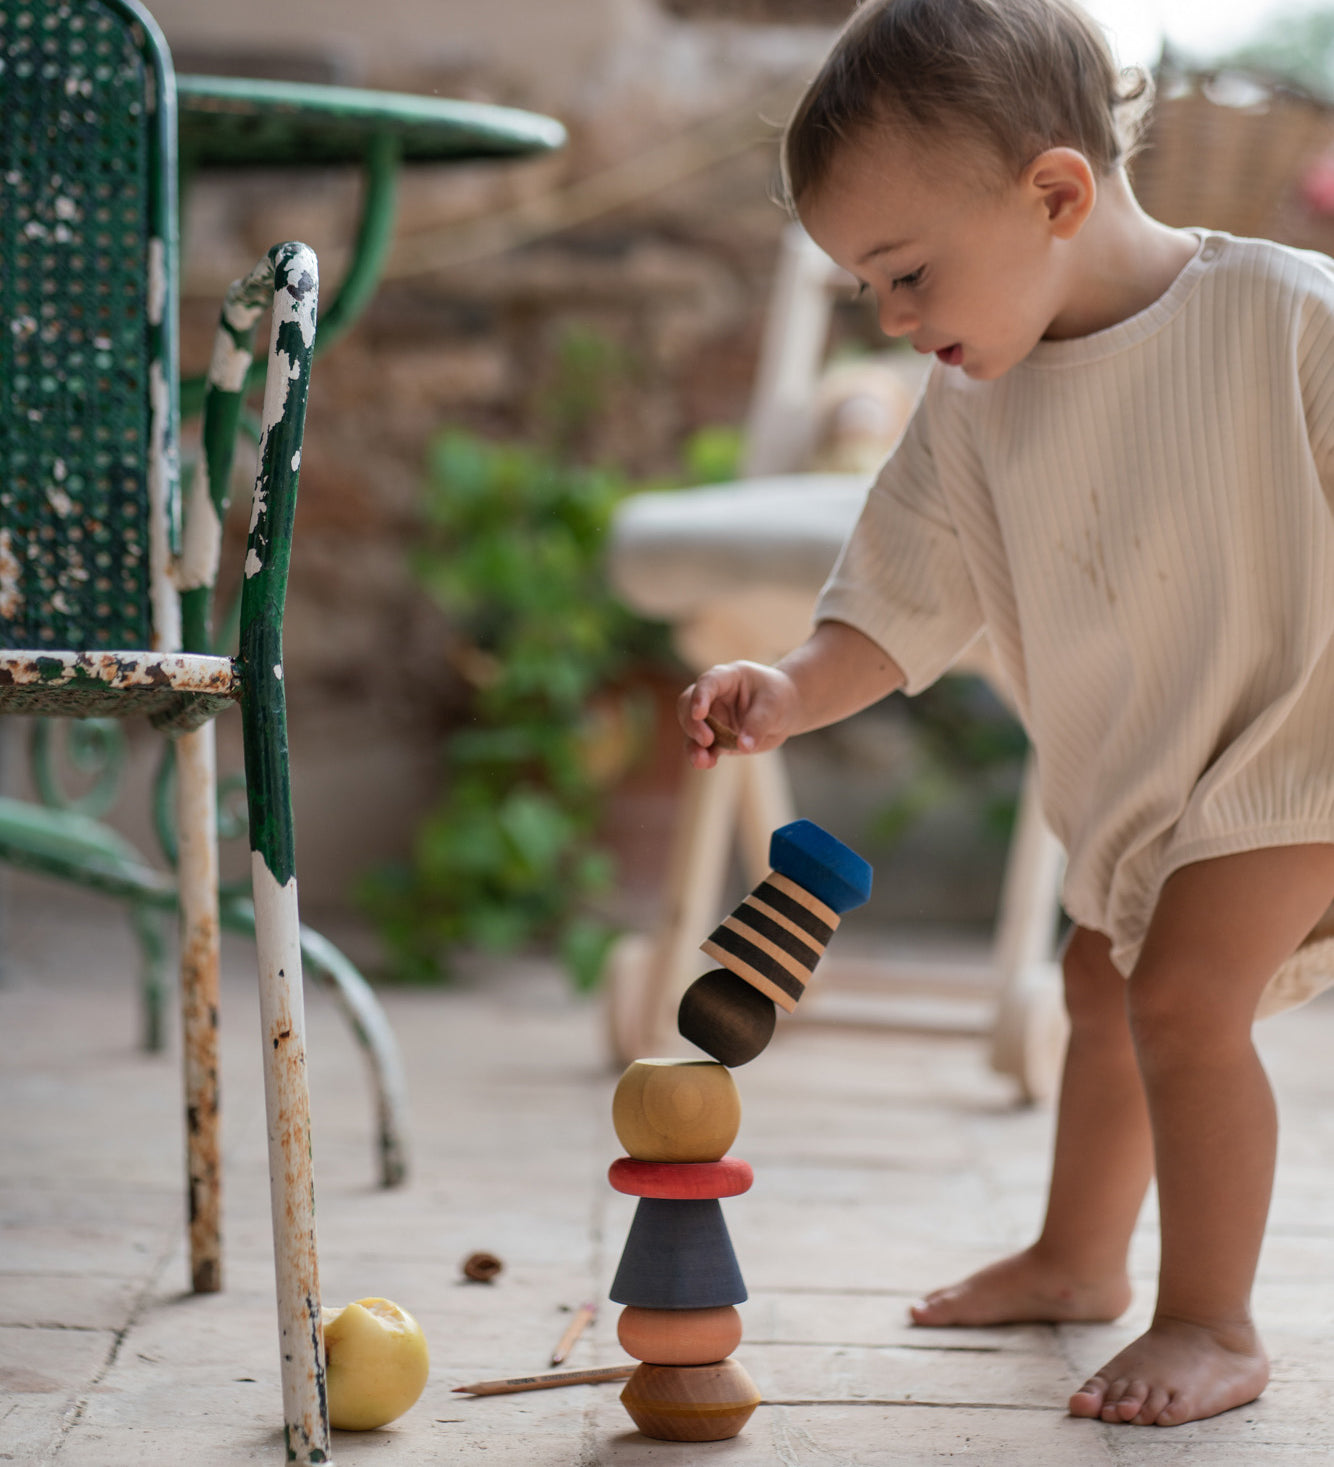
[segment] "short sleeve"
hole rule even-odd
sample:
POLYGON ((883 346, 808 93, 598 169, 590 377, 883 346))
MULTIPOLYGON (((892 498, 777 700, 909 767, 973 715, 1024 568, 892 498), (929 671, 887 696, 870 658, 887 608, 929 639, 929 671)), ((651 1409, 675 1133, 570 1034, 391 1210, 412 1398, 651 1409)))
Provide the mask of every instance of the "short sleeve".
POLYGON ((1298 345, 1298 368, 1309 443, 1327 502, 1334 506, 1334 272, 1327 265, 1314 276, 1319 287, 1307 295, 1303 303, 1303 319, 1298 345))
POLYGON ((814 619, 847 622, 883 648, 905 672, 907 693, 918 693, 941 676, 983 629, 983 616, 958 535, 947 508, 931 446, 932 396, 930 389, 920 402, 899 444, 878 475, 859 518, 843 548, 817 603, 814 619))

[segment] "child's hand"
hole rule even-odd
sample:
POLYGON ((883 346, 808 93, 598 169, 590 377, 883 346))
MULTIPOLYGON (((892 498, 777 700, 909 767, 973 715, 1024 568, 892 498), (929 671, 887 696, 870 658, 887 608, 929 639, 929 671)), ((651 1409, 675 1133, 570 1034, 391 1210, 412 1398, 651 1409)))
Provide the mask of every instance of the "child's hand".
POLYGON ((678 699, 678 718, 686 735, 688 757, 696 769, 712 769, 724 748, 732 748, 741 753, 761 752, 778 746, 795 731, 797 692, 793 681, 783 670, 745 661, 715 666, 700 676, 678 699))

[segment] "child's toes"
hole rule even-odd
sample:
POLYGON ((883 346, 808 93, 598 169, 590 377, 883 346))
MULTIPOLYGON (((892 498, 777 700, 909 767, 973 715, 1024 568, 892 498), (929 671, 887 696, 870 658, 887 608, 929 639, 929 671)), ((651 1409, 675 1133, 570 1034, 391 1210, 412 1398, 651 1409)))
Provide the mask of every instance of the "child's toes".
POLYGON ((1131 1379, 1115 1404, 1116 1420, 1129 1423, 1137 1420, 1150 1393, 1150 1388, 1146 1382, 1136 1379, 1131 1379))
MULTIPOLYGON (((1103 1400, 1100 1416, 1103 1421, 1119 1423, 1127 1419, 1121 1412, 1128 1399, 1128 1391, 1131 1383, 1128 1378, 1119 1377, 1112 1380, 1109 1384, 1103 1400)), ((1136 1399, 1131 1415, 1138 1411, 1140 1402, 1136 1399)))
POLYGON ((1076 1417, 1095 1418, 1099 1416, 1108 1390, 1107 1382, 1102 1377, 1094 1376, 1087 1381, 1069 1398, 1068 1409, 1071 1415, 1076 1417))
POLYGON ((1149 1390, 1139 1411, 1132 1420, 1132 1424, 1141 1425, 1160 1424, 1162 1415, 1172 1398, 1168 1390, 1160 1386, 1155 1386, 1149 1390))

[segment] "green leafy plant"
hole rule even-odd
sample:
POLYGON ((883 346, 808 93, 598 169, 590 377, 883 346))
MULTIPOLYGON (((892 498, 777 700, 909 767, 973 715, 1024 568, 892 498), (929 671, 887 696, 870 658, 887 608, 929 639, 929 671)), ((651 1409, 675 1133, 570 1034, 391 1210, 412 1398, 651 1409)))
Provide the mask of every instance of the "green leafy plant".
POLYGON ((598 900, 612 883, 612 860, 596 839, 609 776, 624 764, 635 730, 634 706, 622 696, 609 711, 607 690, 633 659, 660 651, 650 628, 620 605, 606 589, 601 552, 613 510, 629 485, 612 471, 570 464, 549 451, 488 442, 461 432, 446 432, 431 445, 423 504, 423 535, 411 563, 423 589, 450 614, 453 636, 447 655, 472 689, 468 722, 447 736, 444 752, 446 791, 418 828, 410 866, 374 873, 362 892, 391 950, 396 975, 425 981, 443 976, 453 947, 507 950, 540 941, 555 944, 577 985, 594 984, 614 930, 598 913, 598 900))

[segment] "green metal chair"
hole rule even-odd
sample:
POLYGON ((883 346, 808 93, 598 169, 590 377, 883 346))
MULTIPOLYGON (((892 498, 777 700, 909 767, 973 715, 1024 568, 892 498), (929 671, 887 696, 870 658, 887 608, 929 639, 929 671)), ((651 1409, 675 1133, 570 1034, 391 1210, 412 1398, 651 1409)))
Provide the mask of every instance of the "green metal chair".
POLYGON ((183 515, 178 492, 177 307, 174 78, 165 42, 137 0, 0 0, 0 712, 114 719, 143 715, 170 736, 177 778, 177 874, 148 866, 124 840, 87 815, 6 801, 0 809, 0 856, 119 895, 142 911, 180 907, 192 1277, 197 1291, 220 1288, 216 1053, 220 919, 255 930, 258 951, 287 1460, 329 1461, 302 999, 302 951, 334 979, 358 1026, 385 1050, 393 1041, 358 974, 298 921, 282 663, 282 617, 318 295, 317 260, 303 244, 280 244, 227 294, 209 376, 202 456, 183 515), (257 322, 273 308, 260 457, 243 575, 238 653, 219 656, 210 645, 211 603, 234 439, 257 322), (216 773, 212 718, 235 702, 241 705, 251 852, 251 902, 233 892, 220 905, 216 848, 216 773))

